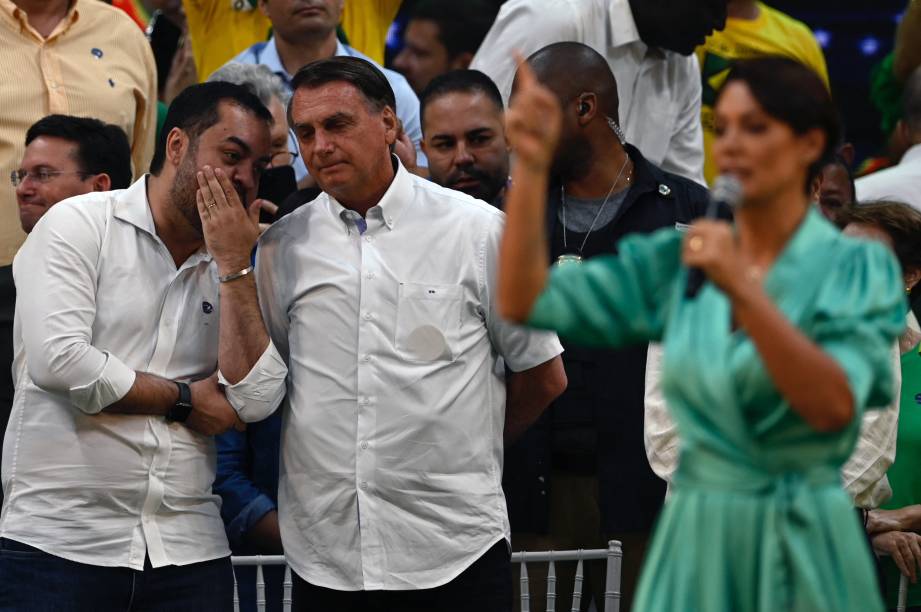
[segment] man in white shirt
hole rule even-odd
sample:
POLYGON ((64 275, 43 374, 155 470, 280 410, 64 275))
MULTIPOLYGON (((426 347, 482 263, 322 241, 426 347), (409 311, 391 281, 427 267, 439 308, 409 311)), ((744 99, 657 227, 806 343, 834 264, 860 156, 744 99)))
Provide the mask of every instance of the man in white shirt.
POLYGON ((921 210, 921 67, 914 71, 905 84, 903 95, 903 117, 895 128, 902 132, 906 142, 911 143, 910 147, 904 154, 898 165, 874 173, 856 180, 855 184, 857 201, 862 202, 877 200, 887 200, 901 202, 921 210))
POLYGON ((552 43, 568 41, 585 43, 606 57, 619 85, 619 114, 627 141, 642 151, 647 160, 664 170, 703 183, 703 135, 700 121, 701 93, 700 69, 692 51, 713 31, 725 26, 727 0, 508 0, 502 7, 495 23, 475 56, 470 68, 483 71, 496 82, 507 104, 516 67, 513 51, 525 57, 552 43))
POLYGON ((283 421, 279 514, 284 551, 294 572, 294 608, 303 611, 512 611, 508 520, 501 482, 503 439, 519 435, 566 386, 556 335, 527 331, 500 321, 494 307, 494 285, 503 214, 488 204, 411 175, 390 152, 398 134, 393 93, 382 72, 358 58, 337 57, 309 64, 295 76, 289 118, 307 166, 325 193, 273 225, 261 238, 257 258, 257 279, 266 325, 290 368, 283 421))
MULTIPOLYGON (((306 3, 301 0, 259 0, 259 9, 271 20, 273 36, 266 42, 256 43, 233 58, 231 62, 265 65, 278 75, 290 89, 293 76, 300 68, 313 61, 336 56, 350 56, 372 61, 369 57, 338 40, 336 32, 344 10, 345 0, 316 0, 306 3)), ((421 149, 421 131, 418 98, 404 76, 392 70, 377 66, 382 70, 394 91, 397 104, 395 110, 402 126, 396 152, 411 171, 423 172, 428 163, 421 149)), ((302 184, 307 175, 307 169, 302 158, 298 158, 294 164, 297 180, 302 184)))
POLYGON ((3 451, 4 506, 0 518, 0 608, 99 611, 141 608, 163 610, 227 610, 232 604, 232 570, 217 497, 210 493, 216 464, 213 435, 244 421, 264 419, 282 400, 286 367, 269 339, 258 305, 249 257, 259 231, 253 217, 258 176, 268 159, 270 114, 248 89, 228 83, 209 83, 189 88, 172 103, 150 174, 124 190, 87 194, 59 202, 41 218, 13 263, 18 299, 14 332, 16 396, 3 451), (252 202, 248 215, 240 201, 252 202))

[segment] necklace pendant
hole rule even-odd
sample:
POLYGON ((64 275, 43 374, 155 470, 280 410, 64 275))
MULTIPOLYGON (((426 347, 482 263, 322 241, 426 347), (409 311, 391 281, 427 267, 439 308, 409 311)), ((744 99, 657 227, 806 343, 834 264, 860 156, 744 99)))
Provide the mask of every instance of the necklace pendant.
POLYGON ((579 255, 575 254, 563 254, 558 257, 556 261, 556 266, 561 266, 575 264, 580 264, 583 262, 583 258, 579 255))

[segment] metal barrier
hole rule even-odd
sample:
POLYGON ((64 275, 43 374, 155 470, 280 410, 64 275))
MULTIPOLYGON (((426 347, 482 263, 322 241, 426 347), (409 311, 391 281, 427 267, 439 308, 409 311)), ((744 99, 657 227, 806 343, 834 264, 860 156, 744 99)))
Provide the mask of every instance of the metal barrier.
POLYGON ((620 612, 621 584, 622 546, 620 541, 613 540, 608 542, 608 549, 536 552, 518 552, 512 554, 512 563, 520 563, 521 612, 530 612, 529 580, 527 570, 527 563, 548 563, 546 611, 551 612, 556 609, 556 562, 577 561, 571 608, 571 612, 579 612, 581 605, 581 597, 583 578, 583 561, 607 559, 604 598, 604 612, 620 612))
MULTIPOLYGON (((571 610, 576 612, 580 611, 583 576, 583 561, 596 560, 607 560, 604 601, 604 612, 620 612, 622 548, 620 541, 609 541, 607 549, 537 552, 517 552, 512 554, 511 561, 520 565, 521 601, 521 612, 530 612, 529 580, 527 570, 527 563, 548 563, 547 594, 547 611, 555 611, 556 593, 555 562, 577 561, 573 598, 571 610)), ((263 566, 285 566, 282 605, 283 612, 290 612, 292 607, 292 577, 290 567, 286 565, 285 556, 259 556, 231 557, 233 566, 256 566, 256 606, 258 612, 266 612, 265 582, 263 572, 263 566)), ((235 575, 234 580, 234 612, 240 612, 239 596, 235 575)))

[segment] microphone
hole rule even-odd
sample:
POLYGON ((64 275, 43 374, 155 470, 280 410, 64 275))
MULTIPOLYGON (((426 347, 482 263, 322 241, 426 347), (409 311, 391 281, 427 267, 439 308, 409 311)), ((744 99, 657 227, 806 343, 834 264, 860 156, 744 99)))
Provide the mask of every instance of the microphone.
MULTIPOLYGON (((720 207, 736 208, 741 202, 743 194, 743 189, 739 180, 734 176, 728 174, 717 177, 710 195, 705 215, 706 219, 718 219, 720 207)), ((690 268, 684 296, 688 299, 695 299, 706 280, 706 274, 700 268, 690 268)))

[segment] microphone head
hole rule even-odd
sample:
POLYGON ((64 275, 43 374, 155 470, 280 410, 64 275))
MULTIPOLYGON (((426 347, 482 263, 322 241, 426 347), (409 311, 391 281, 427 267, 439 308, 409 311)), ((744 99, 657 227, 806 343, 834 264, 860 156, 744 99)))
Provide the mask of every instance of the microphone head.
POLYGON ((738 178, 733 175, 728 174, 724 174, 717 177, 711 191, 711 199, 717 202, 724 203, 728 206, 733 209, 737 208, 741 203, 743 198, 743 188, 741 183, 738 178))

